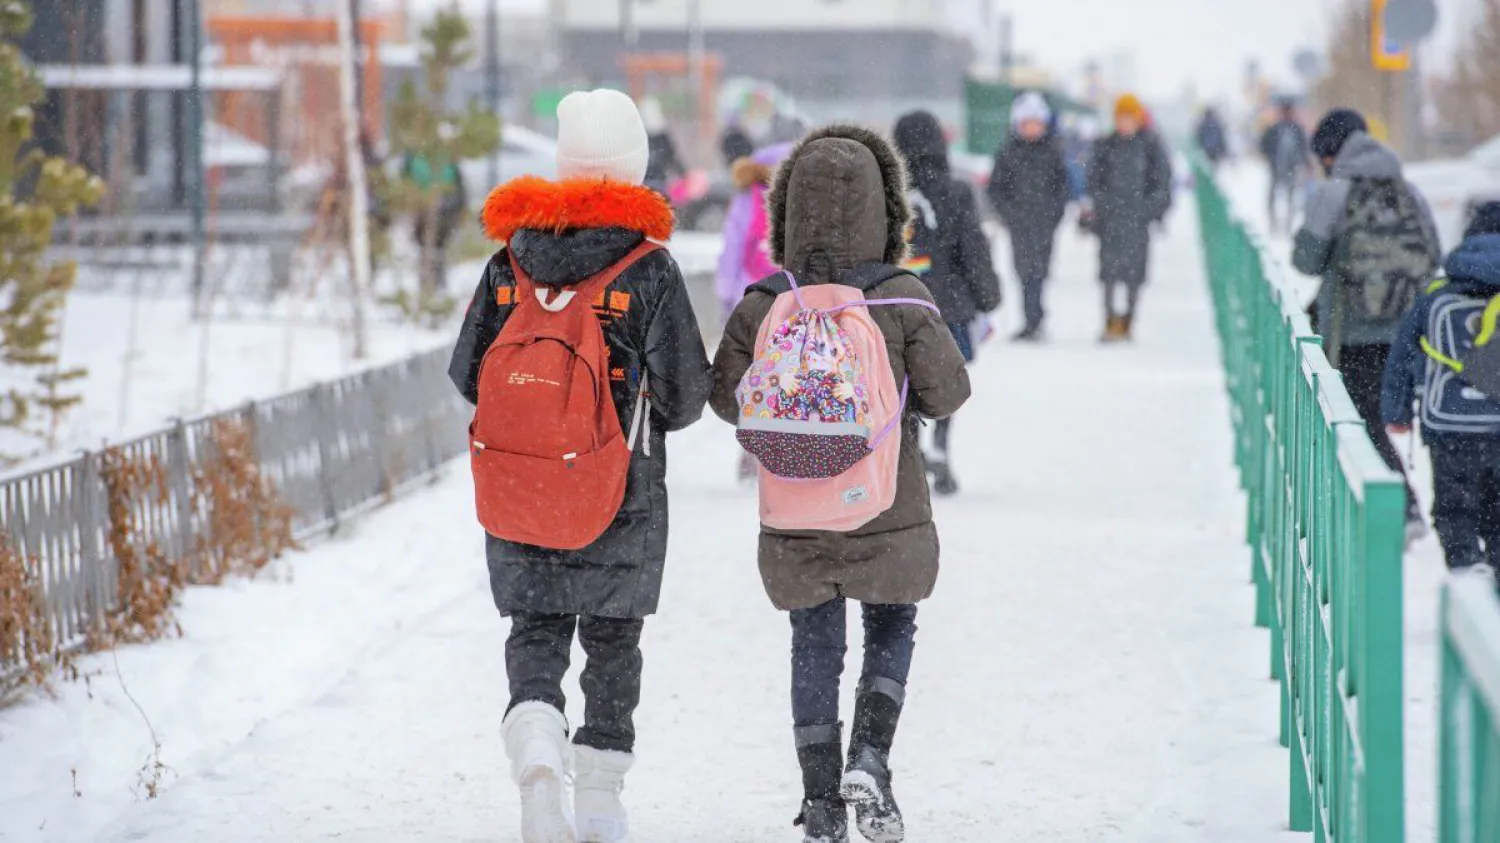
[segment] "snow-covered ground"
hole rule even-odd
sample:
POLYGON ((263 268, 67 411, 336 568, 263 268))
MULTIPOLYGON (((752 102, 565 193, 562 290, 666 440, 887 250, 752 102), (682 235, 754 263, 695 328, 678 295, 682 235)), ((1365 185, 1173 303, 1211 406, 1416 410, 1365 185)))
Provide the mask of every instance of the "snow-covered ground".
MULTIPOLYGON (((1406 687, 1405 732, 1408 843, 1425 843, 1436 839, 1436 807, 1440 632, 1439 599, 1447 572, 1441 548, 1434 534, 1410 548, 1405 560, 1405 651, 1406 687)), ((1250 228, 1264 238, 1273 261, 1288 282, 1303 293, 1304 300, 1309 301, 1316 295, 1318 280, 1301 275, 1290 267, 1292 240, 1286 234, 1270 235, 1266 208, 1269 174, 1258 162, 1242 162, 1222 172, 1220 182, 1250 228)), ((1425 449, 1404 440, 1398 442, 1398 450, 1409 458, 1413 484, 1425 512, 1430 512, 1432 496, 1431 465, 1425 449)))
MULTIPOLYGON (((1102 348, 1093 243, 1067 235, 1051 295, 1053 342, 1040 347, 987 346, 973 373, 977 393, 954 427, 963 496, 937 505, 946 565, 935 597, 922 605, 916 667, 893 763, 913 840, 990 843, 996 840, 1255 843, 1303 839, 1284 832, 1288 758, 1276 741, 1277 687, 1267 679, 1267 634, 1255 629, 1228 417, 1190 201, 1159 251, 1135 345, 1102 348)), ((518 840, 517 797, 508 781, 497 729, 506 701, 502 651, 507 625, 492 609, 466 469, 457 463, 443 482, 286 561, 272 577, 187 594, 182 639, 141 647, 84 660, 92 679, 0 712, 0 837, 7 841, 518 840), (159 797, 145 800, 138 773, 152 753, 152 738, 126 687, 155 727, 164 766, 159 797)), ((729 427, 709 419, 670 440, 673 529, 662 613, 647 622, 645 696, 638 718, 640 760, 625 793, 641 841, 790 842, 800 789, 790 732, 787 619, 768 605, 757 577, 754 496, 733 483, 737 450, 729 427)), ((852 688, 859 642, 854 643, 846 691, 852 688)), ((574 681, 569 713, 582 713, 574 681)))

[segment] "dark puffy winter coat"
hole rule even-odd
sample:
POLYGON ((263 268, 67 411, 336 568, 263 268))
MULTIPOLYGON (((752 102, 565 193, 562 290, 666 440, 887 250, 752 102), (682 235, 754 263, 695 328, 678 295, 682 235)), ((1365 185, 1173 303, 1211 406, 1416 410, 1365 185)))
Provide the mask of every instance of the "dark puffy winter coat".
POLYGON ((951 175, 945 140, 938 120, 927 112, 917 112, 903 117, 895 126, 894 141, 908 168, 908 196, 913 214, 924 217, 924 226, 936 233, 930 244, 932 267, 921 275, 947 322, 967 324, 980 312, 988 313, 1000 307, 1002 294, 989 243, 984 233, 973 190, 951 175))
POLYGON ((663 131, 650 134, 648 138, 648 166, 644 181, 646 185, 659 192, 665 193, 672 182, 686 172, 674 141, 669 133, 663 131))
POLYGON ((1018 245, 1034 246, 1051 241, 1064 216, 1070 196, 1069 176, 1060 147, 1054 139, 1048 138, 1032 142, 1013 135, 998 151, 987 191, 988 198, 1018 245))
MULTIPOLYGON (((920 416, 945 417, 957 411, 971 393, 964 361, 944 321, 925 307, 878 307, 869 311, 884 335, 896 383, 910 378, 910 395, 903 424, 895 506, 853 533, 777 531, 762 527, 759 555, 763 583, 774 605, 784 610, 814 607, 840 595, 870 603, 913 603, 931 595, 939 566, 939 545, 918 436, 920 416)), ((795 150, 779 170, 770 198, 772 258, 806 284, 845 283, 865 289, 867 298, 931 298, 923 283, 895 267, 905 255, 904 230, 908 217, 901 161, 887 143, 874 133, 852 126, 833 126, 814 133, 795 150)), ((714 365, 713 409, 724 420, 734 424, 741 410, 734 391, 752 361, 757 333, 781 288, 773 279, 751 287, 729 320, 714 365)))
MULTIPOLYGON (((624 502, 613 524, 593 545, 576 552, 555 551, 487 538, 487 556, 494 602, 503 614, 521 611, 641 618, 656 611, 664 568, 668 530, 665 433, 687 427, 700 417, 712 386, 705 349, 678 265, 666 251, 659 251, 640 259, 607 288, 603 309, 596 308, 610 352, 614 403, 626 431, 636 400, 628 373, 646 370, 651 388, 649 457, 638 448, 632 460, 624 502)), ((644 187, 597 180, 555 182, 523 177, 495 190, 487 202, 483 218, 488 235, 509 245, 489 261, 470 305, 450 365, 450 378, 469 401, 476 402, 480 364, 511 312, 516 282, 508 251, 537 284, 552 287, 570 286, 613 265, 648 237, 662 241, 671 235, 672 213, 663 197, 644 187)))
POLYGON ((1100 238, 1100 280, 1138 286, 1145 283, 1151 224, 1163 219, 1171 207, 1173 184, 1172 166, 1163 143, 1153 131, 1143 130, 1131 136, 1113 134, 1095 143, 1089 164, 1087 182, 1094 215, 1094 229, 1100 238))

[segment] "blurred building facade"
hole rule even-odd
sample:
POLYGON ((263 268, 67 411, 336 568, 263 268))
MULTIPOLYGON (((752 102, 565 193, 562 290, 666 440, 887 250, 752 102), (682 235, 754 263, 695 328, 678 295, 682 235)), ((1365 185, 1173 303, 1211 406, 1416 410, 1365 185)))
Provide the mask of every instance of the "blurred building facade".
MULTIPOLYGON (((951 30, 942 0, 698 0, 705 51, 721 59, 724 76, 763 79, 792 95, 803 109, 820 120, 847 118, 885 124, 903 110, 918 106, 932 108, 949 119, 957 113, 973 51, 970 41, 951 30)), ((558 34, 559 76, 579 84, 619 81, 622 56, 628 53, 685 53, 690 50, 693 0, 551 0, 551 18, 558 34)))
POLYGON ((149 199, 152 204, 185 202, 185 93, 171 90, 160 71, 186 68, 189 36, 187 0, 33 0, 35 26, 21 42, 22 51, 40 68, 49 94, 37 113, 37 142, 50 152, 69 156, 109 180, 115 188, 128 186, 130 195, 149 199), (143 80, 154 77, 149 89, 143 80))

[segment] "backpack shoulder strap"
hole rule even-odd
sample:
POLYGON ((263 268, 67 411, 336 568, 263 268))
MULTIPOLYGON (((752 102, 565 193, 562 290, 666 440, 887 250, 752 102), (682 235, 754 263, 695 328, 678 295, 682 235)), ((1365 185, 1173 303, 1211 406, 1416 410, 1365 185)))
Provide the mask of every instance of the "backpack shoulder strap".
POLYGON ((582 294, 592 295, 606 288, 628 269, 647 256, 663 249, 661 245, 647 238, 617 262, 599 273, 578 283, 575 288, 582 294))
POLYGON ((1495 295, 1489 302, 1481 318, 1480 330, 1474 341, 1476 347, 1484 347, 1489 345, 1494 339, 1500 326, 1500 295, 1495 295))

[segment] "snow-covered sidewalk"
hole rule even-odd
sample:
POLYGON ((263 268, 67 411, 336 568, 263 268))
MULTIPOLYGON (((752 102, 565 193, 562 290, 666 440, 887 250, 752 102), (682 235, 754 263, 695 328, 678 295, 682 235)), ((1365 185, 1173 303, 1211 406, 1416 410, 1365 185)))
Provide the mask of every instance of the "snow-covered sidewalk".
MULTIPOLYGON (((1276 743, 1277 690, 1267 678, 1267 636, 1250 625, 1252 600, 1225 398, 1189 199, 1158 253, 1135 345, 1101 349, 1092 241, 1066 237, 1051 298, 1053 342, 1037 348, 991 343, 974 372, 976 395, 954 426, 963 496, 938 504, 945 567, 935 598, 922 605, 916 667, 893 762, 913 841, 990 843, 996 840, 1255 843, 1302 838, 1284 833, 1287 755, 1276 743)), ((516 807, 497 733, 506 698, 502 651, 507 625, 492 609, 466 470, 458 464, 445 481, 289 561, 279 580, 192 591, 183 612, 185 639, 119 652, 120 674, 156 728, 167 770, 157 800, 132 793, 152 742, 106 655, 85 663, 103 675, 0 713, 0 840, 517 841, 516 807)), ((790 734, 787 620, 766 603, 755 566, 755 497, 733 483, 736 448, 729 427, 708 420, 671 440, 673 529, 662 613, 647 623, 645 697, 638 718, 640 760, 625 793, 640 840, 650 843, 791 842, 800 786, 790 734)), ((858 641, 852 642, 847 691, 857 670, 858 641)), ((569 713, 582 714, 575 683, 569 713)))

